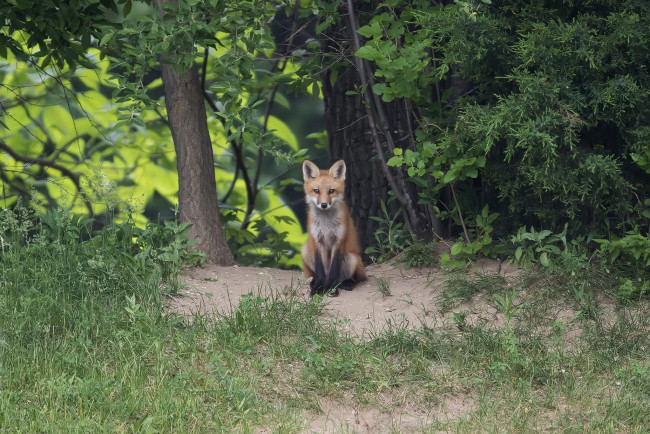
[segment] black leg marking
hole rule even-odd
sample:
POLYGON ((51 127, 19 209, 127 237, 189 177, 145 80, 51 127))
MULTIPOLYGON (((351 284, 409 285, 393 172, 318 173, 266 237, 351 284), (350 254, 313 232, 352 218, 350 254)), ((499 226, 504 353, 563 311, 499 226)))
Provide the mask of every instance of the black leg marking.
POLYGON ((323 264, 323 262, 319 251, 317 250, 315 254, 314 263, 314 276, 310 284, 310 295, 312 296, 315 294, 321 294, 325 291, 326 278, 327 278, 323 264))
MULTIPOLYGON (((342 256, 339 250, 336 250, 333 255, 331 260, 329 273, 328 274, 327 285, 327 289, 336 288, 340 285, 341 281, 340 277, 341 273, 342 265, 342 256)), ((336 291, 338 295, 338 288, 336 291)))

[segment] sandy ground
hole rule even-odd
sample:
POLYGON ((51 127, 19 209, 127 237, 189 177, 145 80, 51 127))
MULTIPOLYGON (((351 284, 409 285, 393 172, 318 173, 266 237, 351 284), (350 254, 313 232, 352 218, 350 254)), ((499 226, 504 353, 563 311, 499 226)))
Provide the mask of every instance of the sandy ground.
MULTIPOLYGON (((434 308, 433 301, 435 294, 439 289, 435 271, 413 269, 406 271, 401 267, 384 264, 367 267, 368 280, 357 284, 353 290, 347 291, 341 290, 339 297, 328 297, 326 312, 334 318, 338 318, 345 330, 358 334, 380 331, 388 322, 408 326, 427 319, 427 312, 434 308), (387 279, 390 289, 391 296, 383 296, 379 291, 377 278, 387 279)), ((265 296, 271 291, 294 295, 305 299, 309 297, 309 285, 301 272, 266 268, 209 266, 205 268, 192 270, 185 274, 185 288, 181 293, 182 297, 176 299, 176 306, 184 313, 214 311, 224 314, 228 314, 243 294, 251 293, 265 296)))
MULTIPOLYGON (((367 336, 380 332, 386 327, 398 327, 419 328, 423 323, 433 327, 443 327, 449 316, 440 318, 438 305, 448 274, 438 268, 406 269, 402 265, 396 266, 391 262, 366 266, 368 280, 359 283, 350 291, 341 290, 339 297, 328 297, 326 312, 340 324, 341 330, 360 336, 367 336), (383 295, 379 289, 381 279, 389 286, 390 296, 383 295)), ((250 293, 266 296, 271 292, 294 295, 307 299, 309 295, 309 285, 302 272, 267 268, 243 267, 235 265, 231 267, 208 266, 187 271, 183 276, 184 288, 172 304, 177 311, 187 314, 195 312, 217 312, 228 315, 237 304, 241 296, 250 293)), ((495 274, 511 277, 516 276, 520 271, 514 267, 494 260, 482 260, 473 265, 468 272, 495 274)), ((495 308, 474 306, 471 312, 486 321, 500 321, 495 308)))

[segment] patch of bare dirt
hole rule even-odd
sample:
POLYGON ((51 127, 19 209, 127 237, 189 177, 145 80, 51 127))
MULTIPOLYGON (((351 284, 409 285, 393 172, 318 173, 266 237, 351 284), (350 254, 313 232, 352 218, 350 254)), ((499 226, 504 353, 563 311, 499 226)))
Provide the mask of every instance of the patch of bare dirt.
MULTIPOLYGON (((341 290, 339 296, 328 298, 325 311, 340 324, 342 330, 361 335, 380 331, 389 324, 414 327, 424 321, 431 326, 435 325, 436 298, 442 288, 442 276, 439 271, 431 269, 412 269, 408 270, 388 264, 367 266, 368 280, 357 284, 352 291, 341 290), (390 289, 390 296, 384 296, 379 291, 378 277, 386 280, 390 289)), ((309 296, 309 285, 302 272, 266 268, 244 267, 237 266, 229 267, 209 266, 185 272, 184 279, 185 287, 174 301, 173 306, 175 310, 187 314, 195 312, 218 312, 226 315, 237 305, 242 295, 250 293, 268 296, 270 292, 297 296, 306 300, 309 296)))
POLYGON ((405 396, 389 396, 379 400, 374 406, 362 406, 355 404, 352 399, 336 400, 325 398, 319 401, 319 411, 307 414, 307 420, 311 433, 335 433, 344 432, 367 433, 381 433, 396 432, 403 433, 418 432, 434 421, 446 422, 458 420, 462 416, 475 410, 475 401, 472 397, 465 395, 442 395, 438 403, 433 403, 426 408, 405 396))
MULTIPOLYGON (((367 266, 368 281, 358 283, 352 291, 341 290, 339 296, 328 298, 325 311, 339 324, 341 331, 360 336, 381 332, 386 327, 402 327, 417 328, 424 324, 431 327, 442 327, 446 320, 438 314, 440 293, 444 290, 445 273, 438 268, 408 269, 388 263, 367 266), (390 295, 384 295, 379 291, 381 278, 388 284, 390 295)), ((184 288, 173 301, 172 308, 183 314, 215 312, 227 315, 237 305, 242 295, 250 294, 266 296, 272 293, 298 296, 306 300, 309 296, 309 285, 302 272, 267 268, 245 267, 235 265, 231 267, 210 266, 189 270, 183 275, 184 288)), ((474 272, 515 276, 519 270, 497 261, 483 260, 473 266, 474 272)), ((476 308, 476 315, 487 321, 496 320, 496 310, 492 307, 476 308)))

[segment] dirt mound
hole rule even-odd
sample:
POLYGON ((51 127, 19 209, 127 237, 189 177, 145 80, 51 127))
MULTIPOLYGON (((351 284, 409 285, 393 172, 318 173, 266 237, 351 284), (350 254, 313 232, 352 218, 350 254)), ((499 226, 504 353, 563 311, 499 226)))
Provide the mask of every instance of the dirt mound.
MULTIPOLYGON (((409 269, 389 263, 367 266, 368 281, 358 283, 352 291, 341 291, 339 296, 328 298, 326 311, 342 326, 342 330, 358 335, 379 332, 387 326, 418 327, 423 323, 435 327, 442 326, 446 320, 438 315, 441 291, 449 274, 437 268, 409 269)), ((308 299, 309 283, 301 272, 267 268, 244 267, 235 265, 231 267, 208 266, 187 271, 182 278, 186 286, 175 299, 172 305, 175 310, 185 314, 196 312, 216 312, 227 314, 237 305, 242 295, 250 293, 266 296, 272 291, 308 299)), ((492 260, 484 260, 473 265, 472 272, 512 276, 517 273, 517 269, 492 260)), ((483 309, 475 308, 477 314, 485 314, 496 320, 496 310, 489 308, 483 309)))

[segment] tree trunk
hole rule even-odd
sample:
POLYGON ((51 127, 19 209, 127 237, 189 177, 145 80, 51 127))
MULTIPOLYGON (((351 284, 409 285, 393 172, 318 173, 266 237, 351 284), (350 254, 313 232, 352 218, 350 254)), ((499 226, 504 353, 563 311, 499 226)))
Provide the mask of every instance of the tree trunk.
MULTIPOLYGON (((377 245, 374 235, 381 224, 369 217, 373 216, 381 216, 380 201, 387 202, 390 188, 383 174, 380 161, 373 157, 374 151, 372 139, 366 132, 368 128, 365 109, 359 95, 346 95, 346 91, 354 89, 359 82, 356 71, 353 67, 347 67, 338 77, 333 87, 330 83, 330 71, 326 72, 323 81, 323 91, 325 106, 325 118, 328 134, 330 158, 332 162, 342 158, 346 161, 346 196, 359 236, 363 253, 366 247, 373 247, 377 245)), ((388 208, 393 215, 397 212, 398 204, 393 201, 388 208)))
MULTIPOLYGON (((376 118, 371 123, 369 117, 377 114, 376 108, 367 109, 363 96, 358 93, 362 84, 359 67, 349 62, 336 66, 336 80, 329 69, 324 72, 322 81, 325 106, 325 116, 329 142, 330 156, 332 161, 343 158, 348 166, 346 191, 352 214, 359 233, 362 248, 376 245, 375 232, 384 224, 368 218, 372 216, 383 217, 380 204, 382 200, 387 203, 392 186, 387 178, 389 168, 385 168, 377 152, 377 146, 373 141, 379 139, 384 157, 392 156, 386 145, 387 135, 391 135, 392 142, 398 147, 408 148, 413 146, 411 117, 404 100, 396 100, 390 103, 380 102, 389 127, 382 130, 376 118), (370 133, 374 123, 377 127, 376 138, 370 133), (351 90, 357 93, 348 95, 351 90)), ((416 205, 418 198, 418 190, 414 184, 408 182, 404 173, 393 171, 389 172, 397 182, 398 194, 408 198, 413 205, 410 221, 410 229, 415 237, 424 241, 432 240, 434 232, 442 234, 442 226, 432 211, 431 205, 416 205)), ((335 55, 345 52, 347 60, 351 58, 353 35, 348 21, 349 13, 344 6, 341 11, 341 21, 330 27, 321 39, 323 51, 335 55)), ((401 218, 409 218, 404 205, 397 200, 393 200, 387 208, 391 218, 402 208, 401 218)), ((361 14, 374 11, 376 5, 353 2, 361 14)))
MULTIPOLYGON (((207 117, 196 64, 182 73, 175 72, 170 64, 166 63, 161 59, 160 65, 165 95, 165 102, 176 153, 179 182, 179 202, 180 220, 193 225, 189 232, 189 237, 198 241, 193 247, 206 253, 208 262, 220 265, 231 265, 235 263, 229 248, 221 225, 218 205, 212 146, 207 123, 207 117)), ((155 5, 159 7, 163 0, 154 0, 155 5)))

